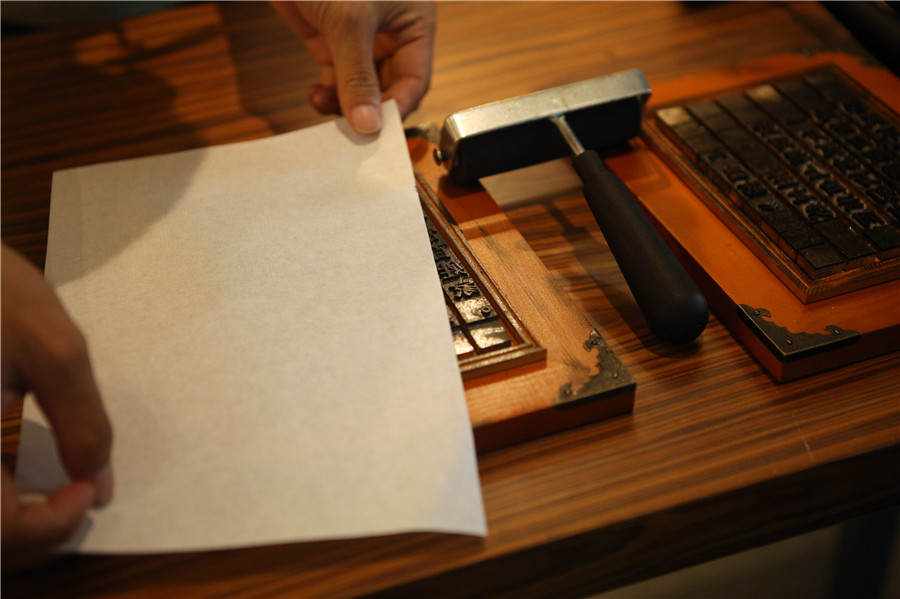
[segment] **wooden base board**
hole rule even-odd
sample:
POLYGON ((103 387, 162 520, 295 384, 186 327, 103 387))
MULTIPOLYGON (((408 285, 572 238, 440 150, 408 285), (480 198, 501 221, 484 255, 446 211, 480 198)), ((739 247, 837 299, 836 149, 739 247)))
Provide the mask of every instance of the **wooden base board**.
POLYGON ((545 359, 466 380, 464 384, 477 450, 482 452, 600 419, 630 412, 633 408, 635 384, 634 380, 599 334, 565 293, 487 192, 481 189, 465 189, 452 184, 444 169, 435 163, 432 156, 435 146, 423 139, 409 139, 409 147, 423 199, 454 227, 497 291, 502 294, 528 332, 546 352, 545 359))

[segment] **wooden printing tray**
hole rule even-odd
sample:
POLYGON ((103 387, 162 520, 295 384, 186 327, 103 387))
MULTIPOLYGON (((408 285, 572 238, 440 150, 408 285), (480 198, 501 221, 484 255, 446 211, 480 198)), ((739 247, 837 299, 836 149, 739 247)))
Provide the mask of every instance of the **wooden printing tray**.
POLYGON ((633 409, 635 381, 597 331, 566 294, 488 193, 479 188, 466 190, 451 183, 445 170, 433 161, 434 145, 424 139, 410 138, 409 146, 425 214, 440 227, 447 243, 480 278, 479 285, 511 332, 513 340, 503 351, 487 356, 482 364, 472 364, 464 358, 460 362, 477 451, 482 452, 615 415, 627 413, 633 409))
MULTIPOLYGON (((648 132, 652 126, 648 121, 642 139, 635 141, 631 152, 609 158, 608 164, 623 178, 709 298, 712 309, 777 381, 785 381, 900 349, 900 279, 804 305, 700 199, 703 190, 678 176, 678 155, 648 132)), ((869 92, 896 111, 900 100, 900 83, 890 72, 843 53, 822 53, 811 56, 785 55, 747 63, 738 69, 700 74, 660 84, 651 83, 653 94, 648 110, 688 98, 717 93, 791 75, 826 65, 834 64, 869 92)))

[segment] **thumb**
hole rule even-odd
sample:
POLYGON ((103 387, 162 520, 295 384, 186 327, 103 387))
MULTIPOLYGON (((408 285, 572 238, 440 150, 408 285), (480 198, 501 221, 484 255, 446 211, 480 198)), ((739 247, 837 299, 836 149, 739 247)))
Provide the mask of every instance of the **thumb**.
POLYGON ((335 40, 330 43, 332 50, 338 99, 342 113, 348 120, 353 128, 364 135, 380 131, 382 118, 379 80, 375 69, 373 53, 373 33, 364 22, 358 22, 359 29, 342 40, 335 40))

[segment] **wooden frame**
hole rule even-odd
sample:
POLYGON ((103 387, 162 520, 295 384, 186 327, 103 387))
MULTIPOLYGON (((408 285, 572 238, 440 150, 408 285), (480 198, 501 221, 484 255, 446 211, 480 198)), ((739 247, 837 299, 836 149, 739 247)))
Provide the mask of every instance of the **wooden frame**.
MULTIPOLYGON (((610 161, 672 243, 705 291, 715 312, 777 381, 786 381, 900 349, 900 280, 892 280, 806 305, 768 269, 740 235, 721 220, 697 197, 703 189, 682 180, 672 162, 679 160, 673 149, 656 135, 646 135, 634 144, 634 151, 615 157, 610 161)), ((836 64, 888 106, 898 109, 898 80, 887 71, 846 54, 824 53, 811 57, 783 55, 743 65, 741 69, 701 74, 655 86, 650 109, 688 97, 711 94, 772 78, 779 78, 823 65, 836 64)))

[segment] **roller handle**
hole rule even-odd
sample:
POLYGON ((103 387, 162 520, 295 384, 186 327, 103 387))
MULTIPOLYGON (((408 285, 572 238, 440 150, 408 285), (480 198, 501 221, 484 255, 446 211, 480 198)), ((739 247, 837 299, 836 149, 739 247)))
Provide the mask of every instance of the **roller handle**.
POLYGON ((573 163, 584 185, 585 198, 650 329, 657 338, 673 344, 686 343, 696 338, 705 328, 709 314, 707 302, 650 222, 630 192, 617 175, 608 169, 595 151, 589 150, 574 157, 573 163))

